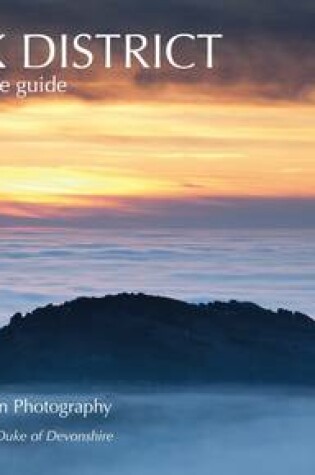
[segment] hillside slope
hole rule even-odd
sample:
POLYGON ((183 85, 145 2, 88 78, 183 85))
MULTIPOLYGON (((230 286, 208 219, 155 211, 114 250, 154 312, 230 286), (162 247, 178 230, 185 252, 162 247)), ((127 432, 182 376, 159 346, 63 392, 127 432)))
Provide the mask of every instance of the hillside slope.
POLYGON ((231 301, 227 303, 218 302, 196 305, 167 298, 149 296, 141 294, 122 294, 101 298, 82 298, 57 306, 50 305, 23 316, 19 314, 12 317, 10 324, 0 330, 0 383, 54 382, 102 382, 196 384, 233 382, 238 383, 315 384, 315 322, 307 316, 283 310, 276 312, 264 309, 254 304, 231 301))

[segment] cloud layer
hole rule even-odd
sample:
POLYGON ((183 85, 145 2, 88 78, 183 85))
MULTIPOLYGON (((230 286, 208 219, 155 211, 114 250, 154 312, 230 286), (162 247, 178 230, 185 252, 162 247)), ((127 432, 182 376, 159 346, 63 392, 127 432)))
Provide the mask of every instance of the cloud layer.
POLYGON ((41 205, 10 202, 2 202, 0 213, 0 224, 5 227, 20 226, 60 227, 114 229, 122 227, 130 229, 171 227, 204 229, 231 228, 268 228, 272 229, 277 228, 304 229, 315 228, 315 199, 279 198, 240 198, 236 197, 228 198, 216 197, 194 199, 182 198, 178 199, 118 198, 109 202, 107 198, 91 197, 90 207, 86 204, 68 207, 64 205, 52 205, 48 207, 41 205))
MULTIPOLYGON (((66 75, 72 83, 72 94, 85 99, 113 100, 138 97, 143 98, 143 89, 149 90, 148 95, 160 96, 157 91, 172 83, 185 89, 184 94, 193 94, 201 84, 203 96, 209 97, 213 91, 219 96, 227 97, 230 101, 234 97, 248 99, 253 98, 267 100, 313 100, 315 75, 314 47, 315 31, 313 27, 315 19, 315 8, 312 2, 304 0, 297 3, 290 0, 277 0, 272 2, 220 0, 200 0, 196 2, 181 0, 170 2, 165 0, 152 2, 120 0, 113 2, 104 2, 99 0, 85 1, 18 1, 2 2, 0 9, 2 30, 17 34, 28 31, 39 31, 53 34, 87 32, 139 32, 148 33, 159 32, 169 35, 179 31, 224 33, 224 39, 217 54, 218 60, 214 71, 207 71, 203 68, 193 72, 175 72, 166 67, 159 71, 140 71, 136 69, 129 75, 116 69, 112 74, 97 65, 88 73, 75 74, 69 71, 66 75), (116 78, 120 91, 113 93, 113 82, 116 78)), ((12 68, 8 75, 14 78, 22 73, 18 68, 12 68)), ((8 45, 7 55, 15 55, 8 45)), ((59 70, 57 66, 50 71, 59 70)))
POLYGON ((13 312, 31 310, 40 305, 59 302, 83 295, 100 295, 125 291, 141 291, 197 301, 232 299, 251 300, 272 308, 283 307, 306 312, 314 317, 314 283, 315 267, 313 258, 315 250, 314 231, 291 231, 224 230, 168 229, 128 230, 67 230, 32 229, 28 230, 5 230, 1 232, 0 243, 1 266, 0 271, 0 326, 13 312))

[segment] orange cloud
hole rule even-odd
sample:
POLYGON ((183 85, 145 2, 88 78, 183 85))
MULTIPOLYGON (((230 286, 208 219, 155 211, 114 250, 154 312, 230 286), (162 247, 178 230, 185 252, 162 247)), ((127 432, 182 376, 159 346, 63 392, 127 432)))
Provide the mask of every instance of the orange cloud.
POLYGON ((104 207, 106 202, 115 208, 118 198, 187 198, 236 196, 241 197, 313 197, 315 170, 314 154, 315 144, 314 132, 315 121, 312 106, 296 104, 275 105, 232 104, 170 103, 137 102, 116 104, 86 103, 78 101, 60 102, 28 102, 24 107, 11 109, 0 116, 0 137, 2 148, 0 163, 0 187, 3 202, 71 208, 97 206, 97 196, 104 207))

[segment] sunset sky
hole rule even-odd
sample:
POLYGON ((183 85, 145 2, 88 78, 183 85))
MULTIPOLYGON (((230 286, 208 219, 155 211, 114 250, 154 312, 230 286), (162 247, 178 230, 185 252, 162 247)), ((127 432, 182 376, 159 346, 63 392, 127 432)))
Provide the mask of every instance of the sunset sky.
MULTIPOLYGON (((108 220, 149 222, 154 215, 157 223, 169 222, 226 223, 237 213, 245 225, 252 222, 268 224, 265 214, 271 213, 269 223, 314 225, 315 185, 314 55, 310 49, 314 42, 308 20, 315 11, 313 5, 305 0, 295 7, 298 13, 294 19, 289 12, 294 2, 273 2, 273 6, 264 7, 255 1, 259 14, 251 10, 246 2, 200 0, 196 3, 182 0, 172 3, 168 12, 166 2, 157 2, 151 10, 142 2, 135 2, 135 11, 143 15, 137 20, 136 14, 130 16, 130 2, 119 2, 121 13, 109 2, 105 12, 103 2, 79 2, 74 6, 69 2, 37 2, 33 0, 14 8, 5 3, 1 7, 7 28, 14 26, 18 31, 47 29, 52 32, 101 28, 100 14, 110 16, 112 25, 121 29, 129 20, 131 29, 154 29, 159 27, 170 32, 186 29, 202 31, 220 30, 227 39, 217 54, 219 59, 215 71, 175 74, 166 69, 155 73, 113 71, 109 73, 98 67, 90 73, 68 74, 70 92, 62 97, 2 101, 0 112, 0 218, 5 225, 30 224, 69 223, 101 225, 108 220), (62 11, 66 12, 58 26, 51 23, 62 11), (288 202, 295 218, 286 222, 288 202), (36 9, 37 15, 35 24, 31 14, 36 9)), ((21 71, 8 71, 9 78, 21 78, 21 71)))

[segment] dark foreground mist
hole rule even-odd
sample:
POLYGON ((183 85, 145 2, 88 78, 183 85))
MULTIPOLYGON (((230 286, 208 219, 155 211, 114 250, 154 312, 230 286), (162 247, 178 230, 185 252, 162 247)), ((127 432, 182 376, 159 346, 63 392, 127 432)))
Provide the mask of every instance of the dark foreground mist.
POLYGON ((153 392, 124 390, 114 394, 102 391, 76 396, 72 393, 45 394, 38 389, 37 393, 15 393, 11 390, 2 391, 1 401, 12 401, 18 396, 50 401, 91 400, 95 397, 104 398, 113 402, 113 410, 107 419, 95 415, 85 419, 75 416, 62 420, 55 415, 27 416, 4 414, 0 416, 1 430, 11 431, 17 429, 30 433, 35 431, 51 429, 65 433, 80 433, 94 430, 114 433, 116 438, 110 443, 45 442, 36 444, 0 443, 0 468, 7 475, 105 475, 158 475, 162 474, 181 475, 253 475, 313 475, 315 468, 315 402, 313 390, 285 390, 241 388, 234 387, 202 390, 153 392))

